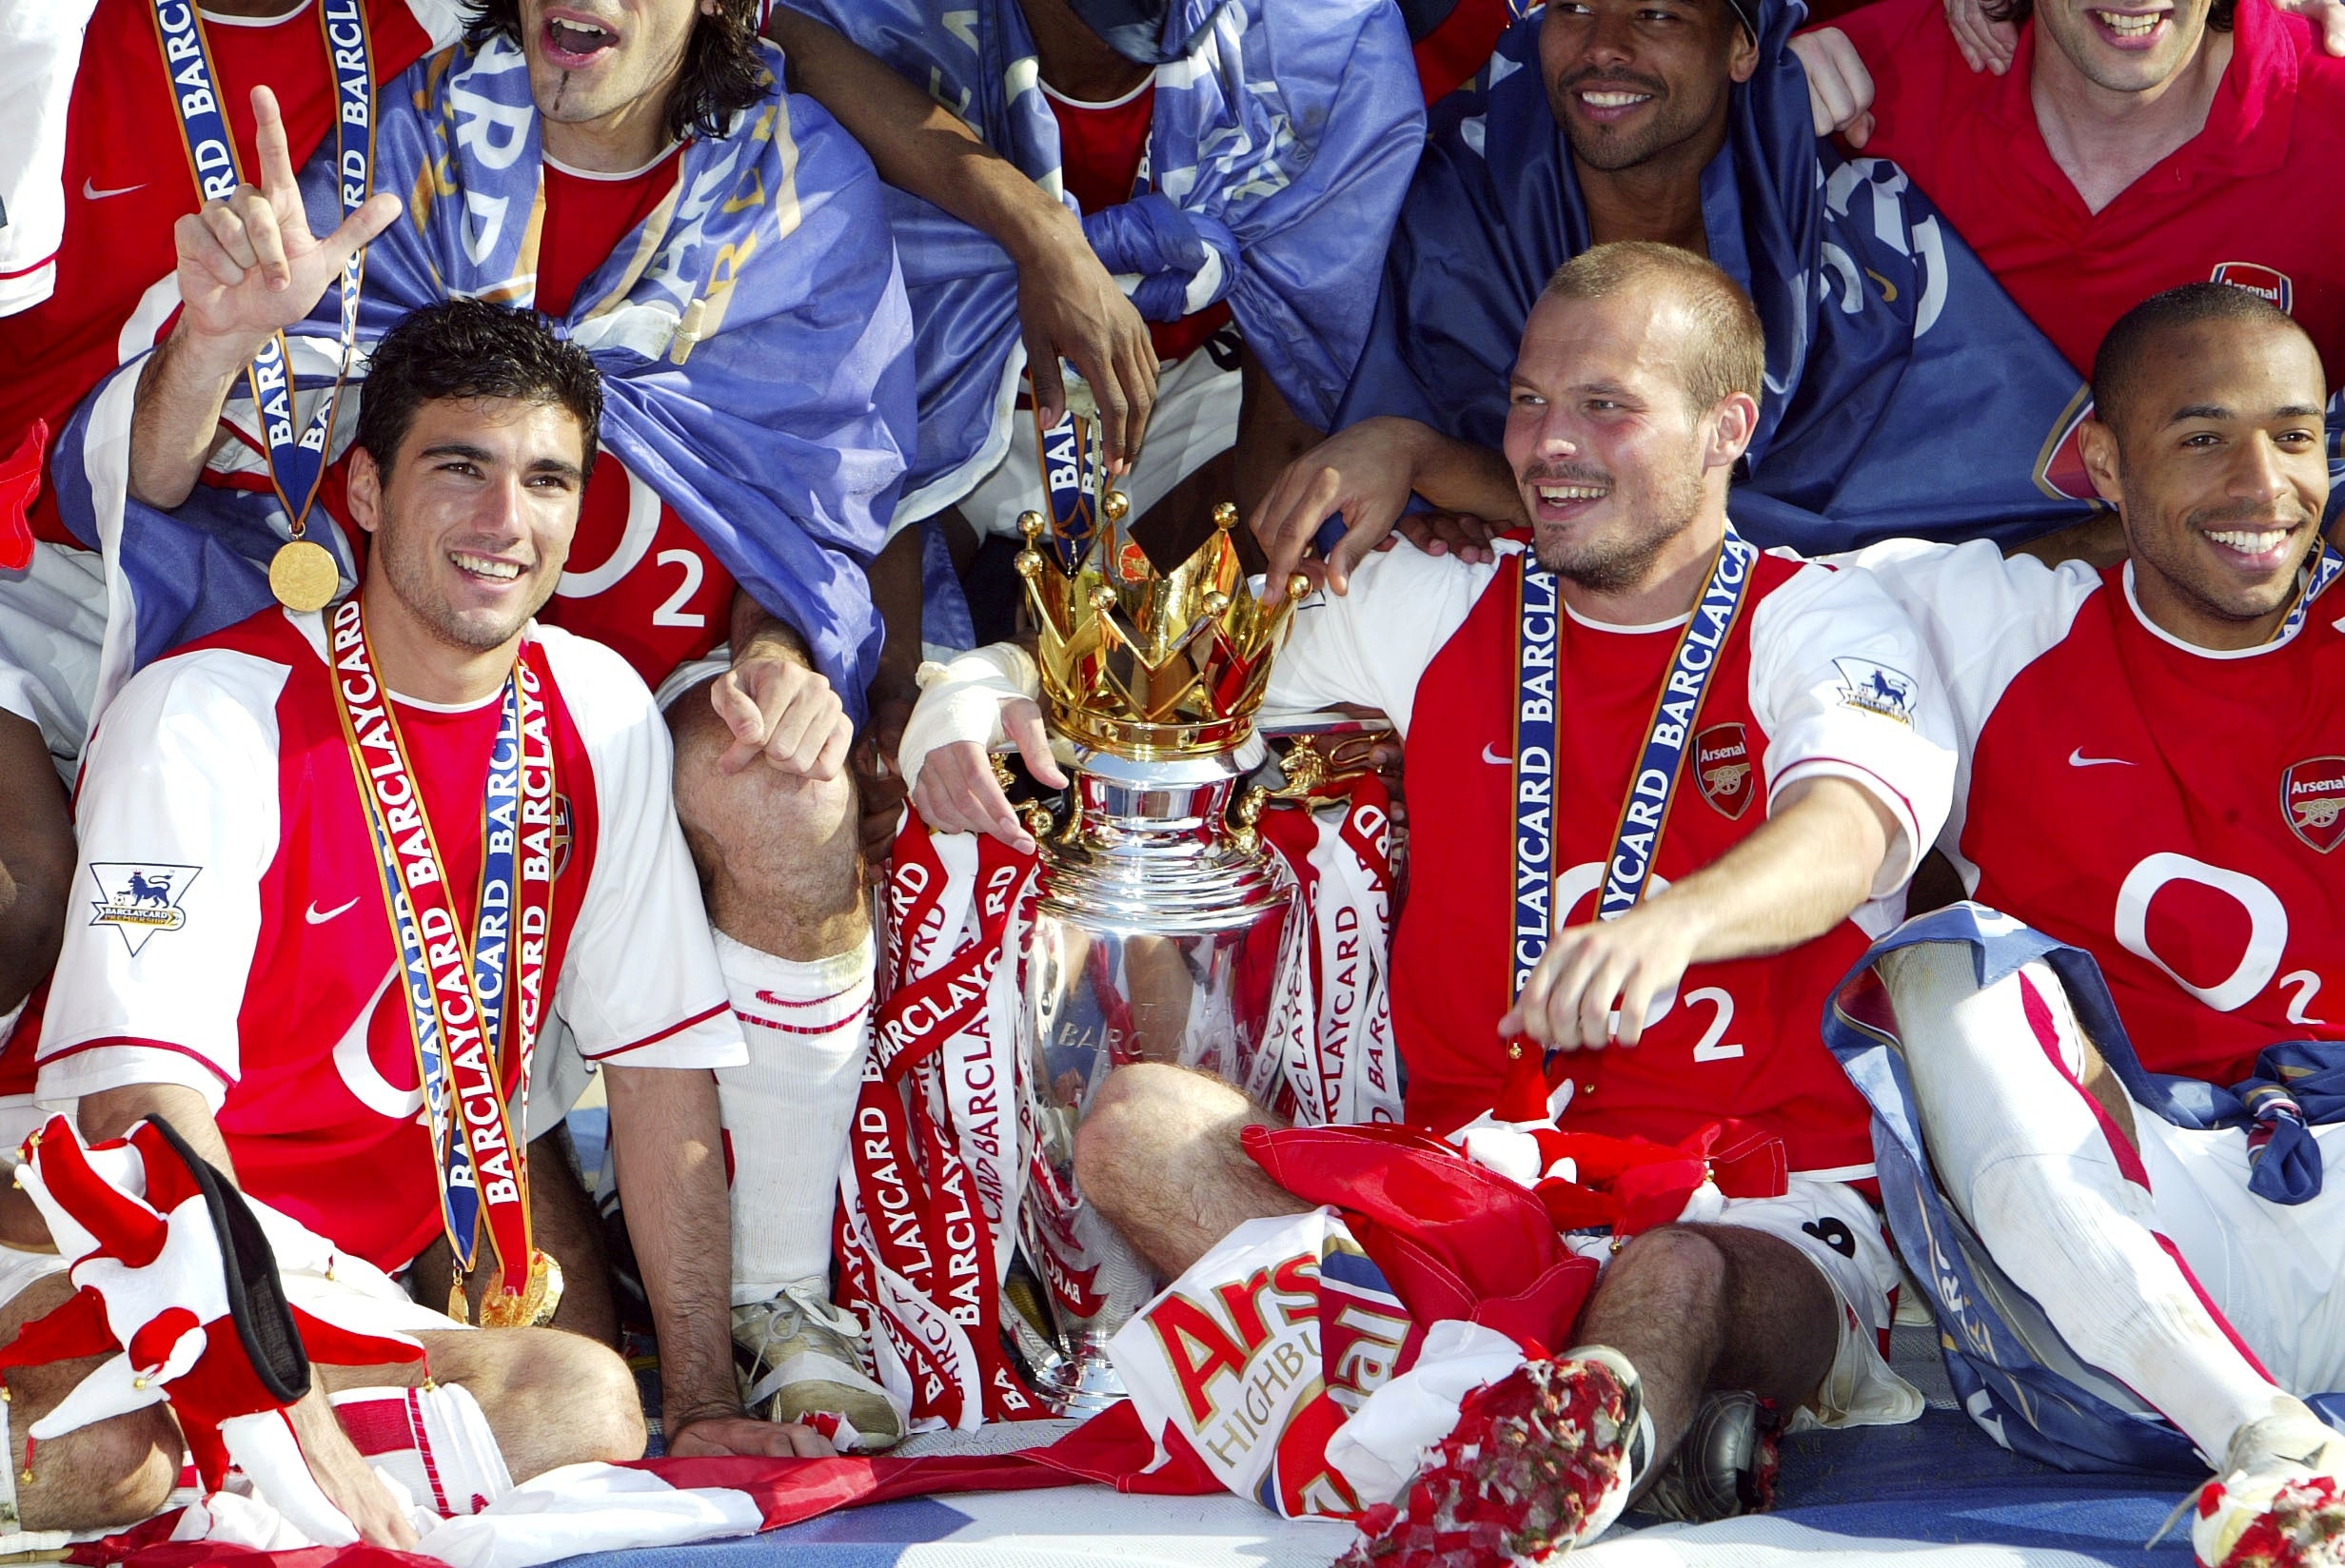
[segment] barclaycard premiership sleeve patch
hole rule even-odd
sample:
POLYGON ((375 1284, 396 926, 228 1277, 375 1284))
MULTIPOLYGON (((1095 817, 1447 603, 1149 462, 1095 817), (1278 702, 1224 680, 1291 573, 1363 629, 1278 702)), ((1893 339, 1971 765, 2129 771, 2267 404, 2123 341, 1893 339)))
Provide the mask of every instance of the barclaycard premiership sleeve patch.
POLYGON ((1919 688, 1912 677, 1889 666, 1862 658, 1842 657, 1833 661, 1842 679, 1839 699, 1842 705, 1880 715, 1910 726, 1914 719, 1919 688))
POLYGON ((187 923, 181 901, 202 869, 191 866, 150 863, 91 863, 88 869, 98 889, 91 926, 114 926, 121 933, 134 956, 157 932, 178 931, 187 923))

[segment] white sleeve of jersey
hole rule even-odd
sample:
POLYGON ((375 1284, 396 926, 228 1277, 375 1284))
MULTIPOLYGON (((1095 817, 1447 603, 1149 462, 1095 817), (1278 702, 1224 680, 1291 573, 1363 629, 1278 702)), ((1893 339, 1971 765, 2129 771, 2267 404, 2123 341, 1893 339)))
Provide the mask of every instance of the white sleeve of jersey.
POLYGON ((540 628, 555 680, 580 731, 593 768, 599 828, 590 878, 553 1001, 586 1061, 634 1067, 715 1068, 745 1062, 746 1047, 722 980, 700 892, 673 803, 672 748, 665 723, 641 679, 618 655, 592 641, 540 628))
POLYGON ((1882 804, 1899 829, 1871 891, 1876 901, 1897 896, 1936 836, 1947 810, 1954 774, 1953 729, 1941 689, 1915 627, 1876 582, 1862 574, 1811 565, 1754 607, 1750 681, 1752 711, 1769 738, 1763 768, 1770 803, 1794 781, 1822 776, 1845 777, 1882 804))
POLYGON ((0 7, 0 147, 9 149, 0 160, 0 316, 21 311, 50 298, 67 209, 62 176, 71 90, 80 62, 84 32, 95 0, 44 0, 38 4, 0 7))
POLYGON ((2054 567, 2028 557, 2005 558, 1991 541, 1949 545, 1892 539, 1837 559, 1872 576, 1918 628, 1945 690, 1955 727, 1958 762, 1951 805, 1940 842, 1972 890, 1978 874, 1958 853, 1967 810, 1971 760, 1982 728, 2013 680, 2037 658, 2066 637, 2081 606, 2103 585, 2099 574, 2084 561, 2069 561, 2054 567))
POLYGON ((262 883, 277 851, 281 824, 276 703, 287 673, 284 664, 213 649, 152 665, 126 686, 92 736, 75 811, 80 856, 38 1053, 37 1098, 58 1109, 82 1096, 140 1084, 178 1084, 201 1093, 216 1112, 240 1073, 239 1019, 256 951, 262 883))
POLYGON ((466 29, 469 18, 461 0, 404 0, 404 5, 417 23, 429 37, 433 53, 447 48, 459 40, 466 29))
MULTIPOLYGON (((1450 555, 1429 556, 1404 540, 1389 551, 1370 554, 1351 574, 1347 596, 1319 591, 1296 605, 1290 638, 1275 659, 1264 705, 1272 713, 1310 712, 1347 702, 1380 709, 1406 738, 1417 686, 1427 667, 1465 620, 1497 571, 1496 563, 1468 564, 1450 555)), ((1502 553, 1521 546, 1502 540, 1502 553)))

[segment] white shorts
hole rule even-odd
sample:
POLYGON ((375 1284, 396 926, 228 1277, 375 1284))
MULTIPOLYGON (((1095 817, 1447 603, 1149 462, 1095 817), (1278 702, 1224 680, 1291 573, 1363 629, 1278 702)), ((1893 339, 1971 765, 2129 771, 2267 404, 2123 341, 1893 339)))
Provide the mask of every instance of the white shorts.
POLYGON ((2280 1386, 2304 1395, 2345 1388, 2345 1123, 2314 1127, 2327 1177, 2320 1193, 2300 1205, 2273 1204, 2250 1192, 2246 1135, 2237 1128, 2199 1132, 2179 1127, 2136 1106, 2133 1114, 2155 1212, 2154 1227, 2178 1247, 2206 1297, 2280 1386))
MULTIPOLYGON (((1134 470, 1115 482, 1131 503, 1131 518, 1136 520, 1205 462, 1235 444, 1241 399, 1241 374, 1234 368, 1224 370, 1202 346, 1160 369, 1156 399, 1134 470)), ((957 502, 962 515, 978 534, 1018 539, 1017 518, 1026 511, 1047 509, 1030 385, 1021 391, 1021 404, 1012 410, 1009 450, 1003 461, 957 502)))
POLYGON ((0 572, 0 709, 37 724, 63 778, 71 785, 88 734, 107 618, 108 595, 100 556, 96 553, 37 540, 29 568, 0 572))
MULTIPOLYGON (((1877 1209, 1849 1186, 1795 1174, 1780 1198, 1724 1199, 1715 1214, 1687 1213, 1680 1222, 1749 1228, 1777 1237, 1796 1248, 1817 1267, 1830 1285, 1841 1316, 1835 1358, 1813 1404, 1792 1414, 1789 1430, 1899 1424, 1917 1419, 1926 1404, 1920 1392, 1889 1367, 1883 1352, 1902 1275, 1877 1209)), ((1612 1252, 1609 1237, 1569 1237, 1573 1249, 1606 1262, 1612 1252)))

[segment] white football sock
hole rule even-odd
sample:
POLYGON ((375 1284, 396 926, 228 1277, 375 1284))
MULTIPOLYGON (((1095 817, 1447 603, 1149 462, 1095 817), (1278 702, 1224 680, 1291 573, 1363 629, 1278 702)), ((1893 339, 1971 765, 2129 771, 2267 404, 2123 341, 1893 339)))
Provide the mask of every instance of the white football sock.
MULTIPOLYGON (((2136 1156, 2081 1085, 2082 1038, 2058 978, 2040 961, 1982 991, 1976 983, 1971 950, 1952 943, 1901 949, 1882 962, 1920 1107, 1924 1145, 1948 1195, 2013 1282, 2035 1299, 2075 1355, 2127 1385, 2187 1435, 2205 1456, 2219 1461, 2236 1431, 2250 1421, 2302 1407, 2257 1370, 2158 1227, 2156 1207, 2136 1156), (2047 1008, 2059 1039, 2048 1050, 2028 1015, 2024 979, 2047 1008)), ((2137 1125, 2154 1114, 2136 1107, 2137 1125)))
POLYGON ((396 1478, 413 1500, 442 1518, 471 1516, 512 1490, 514 1485, 494 1435, 472 1394, 460 1384, 444 1383, 423 1388, 375 1387, 347 1390, 329 1396, 335 1415, 362 1457, 372 1466, 396 1478))
POLYGON ((781 959, 716 931, 719 964, 750 1049, 746 1065, 717 1069, 732 1163, 733 1305, 769 1301, 793 1282, 828 1277, 832 1251, 832 1216, 867 1047, 877 951, 869 935, 852 951, 810 962, 781 959))

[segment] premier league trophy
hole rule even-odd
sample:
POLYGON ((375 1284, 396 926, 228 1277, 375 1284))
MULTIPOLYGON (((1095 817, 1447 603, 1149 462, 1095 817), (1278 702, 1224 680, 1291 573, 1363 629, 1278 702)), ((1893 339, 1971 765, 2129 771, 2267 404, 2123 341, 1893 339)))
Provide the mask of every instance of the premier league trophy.
POLYGON ((1153 1271, 1082 1196, 1073 1167, 1074 1133, 1113 1068, 1143 1060, 1200 1068, 1259 1093, 1279 1066, 1262 1047, 1291 895, 1254 830, 1266 792, 1232 796, 1246 770, 1239 760, 1302 579, 1276 607, 1263 605, 1246 582, 1231 538, 1236 508, 1216 507, 1214 535, 1176 570, 1160 576, 1121 527, 1122 497, 1106 496, 1103 525, 1088 542, 1045 538, 1039 514, 1020 519, 1028 543, 1016 560, 1038 636, 1036 654, 1049 725, 1075 751, 1064 822, 1039 804, 1026 808, 1040 857, 1022 1024, 1029 1082, 1026 1177, 1019 1219, 1020 1247, 1031 1278, 1013 1280, 1006 1323, 1033 1385, 1075 1413, 1102 1409, 1123 1393, 1103 1346, 1160 1286, 1153 1271))

